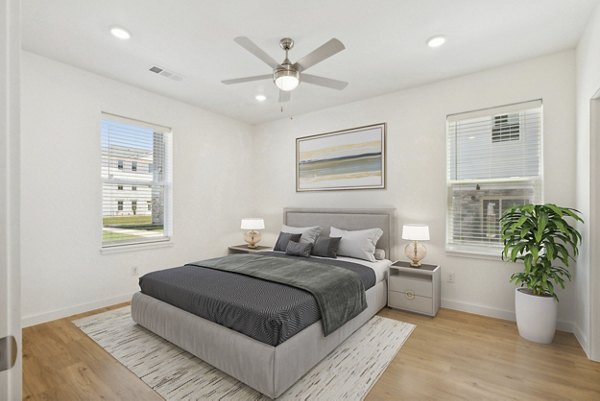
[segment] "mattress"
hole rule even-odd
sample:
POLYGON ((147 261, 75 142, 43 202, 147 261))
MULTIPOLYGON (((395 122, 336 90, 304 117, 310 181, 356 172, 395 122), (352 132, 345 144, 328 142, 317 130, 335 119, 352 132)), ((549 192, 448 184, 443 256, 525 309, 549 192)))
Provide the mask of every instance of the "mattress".
MULTIPOLYGON (((196 266, 199 262, 184 266, 150 273, 140 278, 141 292, 186 311, 246 335, 265 344, 276 346, 284 342, 299 332, 321 319, 317 302, 311 294, 303 290, 277 283, 229 272, 196 266)), ((370 267, 344 260, 310 258, 326 266, 333 265, 355 272, 367 290, 376 283, 376 272, 370 267)), ((267 254, 284 258, 298 259, 275 252, 268 252, 267 254)))

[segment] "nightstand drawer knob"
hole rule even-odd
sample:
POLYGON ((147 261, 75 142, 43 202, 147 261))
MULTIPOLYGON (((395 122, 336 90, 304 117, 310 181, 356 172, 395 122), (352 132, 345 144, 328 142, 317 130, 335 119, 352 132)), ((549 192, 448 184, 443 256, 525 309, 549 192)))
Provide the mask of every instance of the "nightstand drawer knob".
POLYGON ((405 294, 406 294, 407 299, 413 300, 415 297, 415 292, 411 290, 407 290, 405 294))

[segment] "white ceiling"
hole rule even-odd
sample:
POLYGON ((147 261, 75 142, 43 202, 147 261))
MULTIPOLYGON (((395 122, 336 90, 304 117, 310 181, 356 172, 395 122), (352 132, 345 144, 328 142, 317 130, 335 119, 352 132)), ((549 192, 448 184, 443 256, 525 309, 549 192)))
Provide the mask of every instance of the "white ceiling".
POLYGON ((22 0, 24 49, 124 82, 253 124, 259 123, 353 101, 574 47, 583 31, 589 15, 600 0, 252 0, 102 0, 22 0), (278 93, 271 80, 227 86, 219 82, 225 79, 270 73, 270 67, 233 42, 235 36, 247 36, 278 61, 284 59, 278 41, 287 35, 296 41, 289 58, 294 62, 334 36, 345 44, 347 49, 312 68, 307 72, 350 82, 346 90, 338 91, 302 83, 292 94, 292 101, 281 110, 277 99, 278 93), (179 82, 164 78, 148 71, 154 64, 183 75, 185 80, 179 82), (133 33, 130 41, 121 41, 112 37, 107 30, 113 25, 121 25, 133 33), (437 33, 448 37, 448 43, 437 50, 427 47, 426 40, 437 33), (253 98, 261 92, 268 98, 260 104, 253 98))

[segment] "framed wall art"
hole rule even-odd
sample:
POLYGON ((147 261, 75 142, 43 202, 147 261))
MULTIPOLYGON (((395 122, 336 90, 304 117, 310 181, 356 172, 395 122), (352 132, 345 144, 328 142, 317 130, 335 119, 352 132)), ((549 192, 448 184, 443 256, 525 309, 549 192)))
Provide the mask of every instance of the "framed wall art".
POLYGON ((386 123, 367 126, 297 138, 296 143, 296 188, 297 192, 354 189, 380 189, 385 188, 385 153, 386 123))

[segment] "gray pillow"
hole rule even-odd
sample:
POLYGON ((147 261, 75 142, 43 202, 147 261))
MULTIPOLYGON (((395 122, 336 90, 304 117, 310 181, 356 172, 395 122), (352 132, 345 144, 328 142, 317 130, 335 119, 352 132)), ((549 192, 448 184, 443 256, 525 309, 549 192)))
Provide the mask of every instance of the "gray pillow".
POLYGON ((281 231, 288 233, 297 233, 302 234, 300 241, 302 243, 309 243, 314 244, 314 243, 321 232, 321 227, 317 226, 307 227, 295 227, 283 225, 281 231))
POLYGON ((280 232, 280 233, 273 250, 278 251, 285 252, 289 242, 295 242, 295 243, 299 242, 300 238, 301 238, 301 234, 295 234, 284 232, 280 232))
POLYGON ((310 257, 312 247, 312 243, 301 243, 289 241, 285 252, 286 255, 306 257, 310 257))
POLYGON ((314 245, 312 250, 312 254, 316 256, 335 258, 337 257, 337 253, 341 237, 334 237, 330 238, 318 238, 314 245))
POLYGON ((330 235, 333 237, 341 237, 341 239, 337 254, 341 256, 346 256, 369 261, 374 262, 376 261, 374 254, 375 252, 377 242, 383 234, 383 230, 376 228, 363 230, 351 231, 342 230, 331 226, 330 235))

